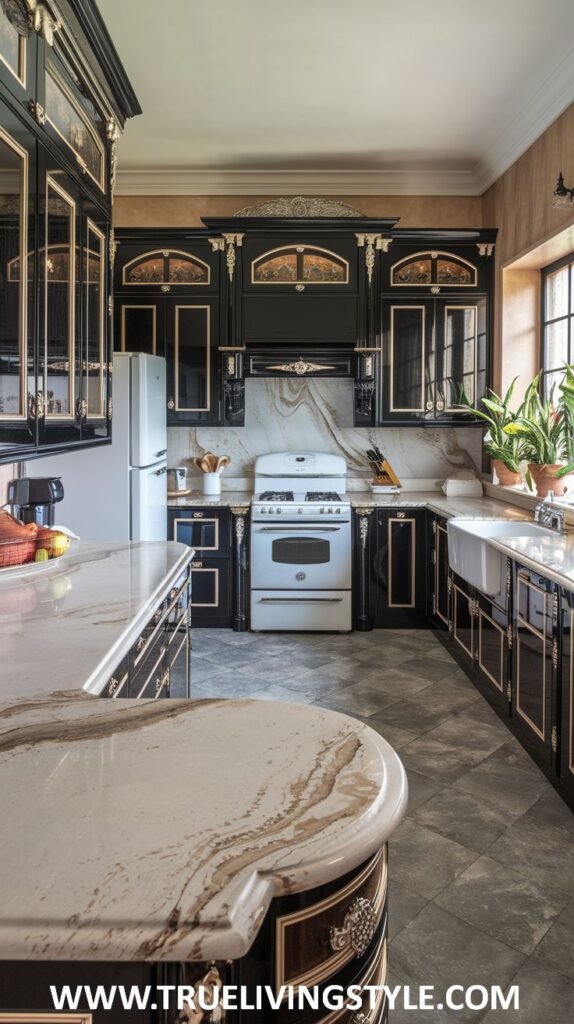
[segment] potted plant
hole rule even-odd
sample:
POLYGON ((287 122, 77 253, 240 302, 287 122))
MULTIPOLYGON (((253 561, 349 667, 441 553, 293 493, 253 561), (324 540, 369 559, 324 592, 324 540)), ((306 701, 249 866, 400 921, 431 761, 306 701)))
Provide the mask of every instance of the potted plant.
POLYGON ((564 380, 559 388, 560 397, 554 405, 554 387, 548 398, 543 400, 540 395, 540 373, 536 376, 527 389, 523 404, 513 420, 505 425, 503 429, 508 436, 521 439, 523 456, 528 460, 529 476, 534 483, 538 497, 544 497, 552 490, 556 496, 564 496, 568 482, 566 478, 574 472, 574 369, 566 365, 564 380))
POLYGON ((503 398, 489 388, 489 396, 482 399, 481 404, 485 409, 473 407, 465 394, 461 395, 459 404, 464 406, 468 411, 489 425, 484 438, 484 448, 492 459, 499 483, 505 486, 515 486, 522 483, 520 464, 523 458, 523 442, 520 436, 512 435, 505 431, 505 427, 514 421, 522 410, 522 406, 516 413, 511 410, 510 404, 516 381, 515 377, 503 398))

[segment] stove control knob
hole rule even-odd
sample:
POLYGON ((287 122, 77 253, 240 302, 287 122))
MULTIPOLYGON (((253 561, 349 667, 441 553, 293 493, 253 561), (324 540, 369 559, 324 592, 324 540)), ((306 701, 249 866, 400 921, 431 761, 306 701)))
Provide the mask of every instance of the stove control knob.
POLYGON ((275 512, 274 508, 270 508, 269 510, 269 514, 273 514, 275 512))
POLYGON ((267 514, 267 508, 262 508, 261 511, 262 514, 267 514))
POLYGON ((281 508, 277 508, 276 511, 277 514, 281 514, 282 513, 282 509, 281 508))
POLYGON ((320 510, 320 513, 323 514, 324 514, 326 510, 325 509, 323 506, 320 510))
POLYGON ((328 513, 331 514, 333 513, 333 508, 331 507, 328 509, 328 513))
POLYGON ((300 506, 297 511, 299 515, 300 514, 303 514, 303 510, 300 506))
POLYGON ((340 508, 336 508, 335 510, 336 514, 340 514, 341 513, 341 509, 340 508))

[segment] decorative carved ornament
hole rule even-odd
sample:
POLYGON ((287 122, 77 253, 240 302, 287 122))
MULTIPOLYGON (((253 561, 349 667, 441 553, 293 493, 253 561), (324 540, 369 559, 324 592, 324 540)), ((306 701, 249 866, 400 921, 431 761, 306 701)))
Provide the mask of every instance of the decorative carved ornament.
POLYGON ((236 254, 235 247, 241 247, 243 239, 243 234, 234 234, 232 233, 224 235, 225 244, 227 245, 226 258, 229 280, 233 281, 236 259, 236 254))
POLYGON ((300 359, 295 362, 269 366, 265 369, 289 373, 293 373, 300 376, 313 372, 324 370, 336 370, 335 366, 310 363, 300 359))
POLYGON ((333 951, 340 951, 350 947, 357 956, 361 956, 368 948, 373 938, 376 927, 376 912, 371 901, 363 897, 356 897, 350 905, 347 911, 341 928, 331 927, 330 932, 330 943, 333 951))
POLYGON ((61 22, 51 13, 46 4, 35 0, 0 0, 0 5, 7 18, 20 36, 27 37, 32 30, 42 35, 49 47, 53 45, 54 35, 61 27, 61 22))
POLYGON ((365 215, 346 203, 315 197, 284 197, 268 201, 252 207, 245 207, 236 213, 235 217, 260 217, 315 218, 319 217, 334 218, 364 217, 365 215))

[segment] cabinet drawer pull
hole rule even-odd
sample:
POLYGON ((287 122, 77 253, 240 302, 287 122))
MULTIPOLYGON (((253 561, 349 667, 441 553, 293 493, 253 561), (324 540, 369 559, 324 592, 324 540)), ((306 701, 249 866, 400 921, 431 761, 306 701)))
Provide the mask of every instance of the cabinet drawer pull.
POLYGON ((145 637, 141 636, 137 639, 136 648, 137 652, 141 652, 146 645, 147 641, 145 637))
POLYGON ((109 682, 108 689, 109 696, 113 696, 117 689, 119 685, 119 681, 116 677, 112 677, 109 682))
POLYGON ((432 411, 433 409, 433 402, 431 401, 427 401, 426 403, 426 407, 427 411, 432 411))
POLYGON ((175 408, 175 400, 171 396, 167 401, 167 406, 168 410, 173 411, 175 408))
POLYGON ((154 625, 155 624, 157 624, 160 620, 163 614, 163 609, 161 608, 156 611, 156 612, 153 618, 154 625))
POLYGON ((172 588, 169 595, 169 599, 172 600, 175 598, 178 592, 178 587, 173 587, 175 588, 172 588))
POLYGON ((357 956, 361 956, 367 949, 373 938, 376 928, 376 914, 374 906, 369 899, 362 897, 356 897, 349 906, 344 918, 342 928, 330 927, 330 944, 333 951, 337 952, 350 947, 357 956))
POLYGON ((193 518, 203 518, 204 516, 204 512, 199 512, 201 511, 197 512, 193 512, 193 518))

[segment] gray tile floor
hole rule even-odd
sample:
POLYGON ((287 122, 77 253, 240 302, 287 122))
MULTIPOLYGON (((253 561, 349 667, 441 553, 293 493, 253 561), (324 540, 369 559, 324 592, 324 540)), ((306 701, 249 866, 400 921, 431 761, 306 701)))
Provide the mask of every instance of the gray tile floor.
POLYGON ((193 632, 192 687, 193 696, 247 697, 309 703, 342 711, 366 721, 400 751, 410 782, 408 817, 392 839, 390 855, 390 979, 398 984, 435 984, 439 990, 452 984, 520 985, 521 1005, 519 1011, 413 1011, 394 1009, 391 1024, 482 1021, 488 1024, 568 1024, 574 1020, 574 816, 431 631, 376 631, 365 634, 239 634, 226 630, 197 630, 193 632))

